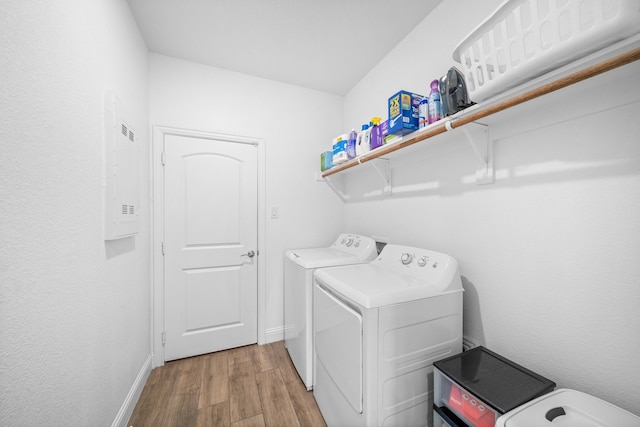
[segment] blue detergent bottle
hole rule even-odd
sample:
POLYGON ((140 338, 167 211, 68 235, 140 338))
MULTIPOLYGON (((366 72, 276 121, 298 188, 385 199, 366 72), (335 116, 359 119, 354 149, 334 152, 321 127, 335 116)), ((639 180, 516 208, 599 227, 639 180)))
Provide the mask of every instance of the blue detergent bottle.
POLYGON ((357 134, 354 128, 352 130, 349 135, 347 142, 346 150, 348 158, 348 159, 352 159, 356 157, 356 146, 357 134))
POLYGON ((442 117, 441 96, 439 90, 439 80, 433 80, 430 85, 431 91, 428 97, 428 120, 429 124, 439 121, 442 117))

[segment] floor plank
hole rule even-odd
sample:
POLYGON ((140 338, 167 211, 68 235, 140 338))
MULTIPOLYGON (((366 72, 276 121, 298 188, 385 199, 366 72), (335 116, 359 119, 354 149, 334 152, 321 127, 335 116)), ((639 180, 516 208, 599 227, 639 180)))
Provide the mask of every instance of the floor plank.
POLYGON ((203 356, 204 362, 202 381, 200 390, 199 409, 230 400, 229 399, 229 380, 228 353, 224 352, 218 352, 203 356))
POLYGON ((311 392, 307 391, 293 366, 283 341, 260 346, 253 345, 170 362, 161 367, 152 370, 127 426, 132 427, 161 427, 166 426, 203 427, 216 426, 251 427, 326 426, 311 392))
POLYGON ((252 417, 262 413, 262 409, 252 362, 248 361, 247 362, 237 363, 229 366, 230 408, 230 416, 231 422, 233 422, 252 417))
POLYGON ((262 414, 261 414, 254 417, 238 421, 231 424, 232 427, 264 427, 266 426, 262 414))
POLYGON ((228 426, 231 425, 229 410, 229 405, 227 401, 204 407, 198 409, 196 427, 228 426))
POLYGON ((254 346, 243 346, 245 347, 240 347, 228 350, 227 349, 229 360, 229 366, 237 364, 246 362, 250 362, 251 360, 249 353, 249 348, 254 346))
POLYGON ((167 407, 167 415, 161 421, 161 425, 172 426, 192 426, 196 425, 198 412, 198 392, 191 392, 173 395, 169 399, 167 407))
POLYGON ((254 369, 256 373, 271 370, 277 367, 274 354, 270 345, 263 345, 259 346, 252 346, 250 356, 254 364, 254 369))
POLYGON ((302 381, 297 372, 282 341, 271 343, 274 356, 277 364, 282 373, 283 379, 285 383, 296 382, 300 382, 302 385, 302 381))
POLYGON ((162 419, 167 417, 168 411, 165 405, 161 405, 157 402, 168 402, 170 395, 170 391, 172 387, 172 383, 167 381, 161 382, 147 383, 143 390, 128 424, 129 426, 144 427, 152 427, 159 424, 162 419))
POLYGON ((311 391, 307 391, 301 380, 297 382, 292 382, 287 385, 287 390, 298 420, 301 426, 322 426, 326 425, 311 391))
POLYGON ((204 362, 205 358, 201 357, 190 357, 192 358, 183 359, 173 363, 179 363, 177 376, 175 386, 175 394, 182 394, 198 392, 200 388, 202 381, 204 362))
POLYGON ((271 370, 257 373, 256 376, 261 402, 264 402, 263 409, 263 415, 265 419, 265 424, 272 426, 290 426, 295 427, 300 425, 297 418, 296 413, 290 399, 279 369, 273 369, 271 370))

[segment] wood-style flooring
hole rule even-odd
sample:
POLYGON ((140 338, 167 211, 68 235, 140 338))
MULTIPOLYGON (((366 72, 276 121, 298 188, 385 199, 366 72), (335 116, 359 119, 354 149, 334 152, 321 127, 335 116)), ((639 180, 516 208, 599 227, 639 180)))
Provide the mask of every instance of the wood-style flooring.
POLYGON ((253 345, 170 362, 161 367, 152 370, 127 426, 138 427, 182 426, 186 427, 223 426, 243 427, 248 426, 326 426, 312 393, 307 391, 297 373, 284 347, 283 341, 260 346, 253 345))

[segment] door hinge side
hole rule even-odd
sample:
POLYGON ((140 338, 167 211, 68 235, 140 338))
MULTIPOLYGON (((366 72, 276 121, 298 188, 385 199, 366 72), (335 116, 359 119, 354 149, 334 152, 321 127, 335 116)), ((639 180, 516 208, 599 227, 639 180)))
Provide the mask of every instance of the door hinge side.
POLYGON ((162 242, 161 247, 162 254, 164 257, 165 253, 165 244, 166 243, 162 242))
POLYGON ((166 343, 166 333, 164 332, 163 331, 161 335, 162 345, 165 345, 166 343))
POLYGON ((165 154, 164 150, 161 154, 161 163, 164 167, 166 160, 165 154))

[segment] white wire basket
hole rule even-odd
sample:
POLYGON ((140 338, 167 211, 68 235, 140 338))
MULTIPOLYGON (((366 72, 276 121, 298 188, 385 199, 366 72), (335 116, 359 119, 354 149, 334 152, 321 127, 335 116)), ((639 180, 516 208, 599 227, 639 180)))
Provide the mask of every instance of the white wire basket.
POLYGON ((453 57, 463 72, 471 100, 481 102, 513 87, 619 41, 640 33, 640 0, 507 0, 487 19, 466 37, 454 50, 453 57))

